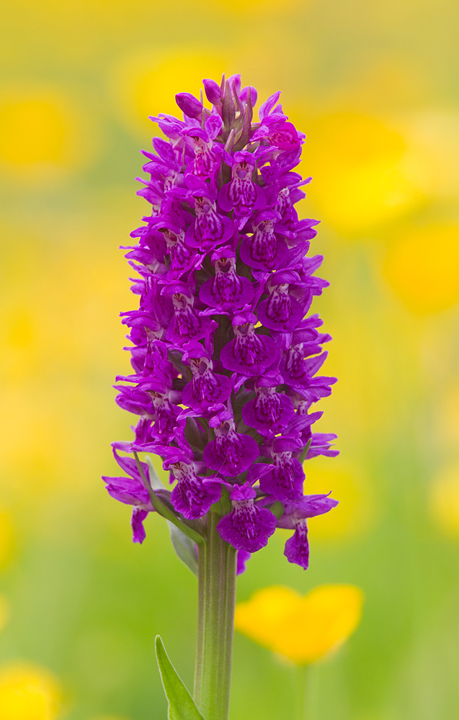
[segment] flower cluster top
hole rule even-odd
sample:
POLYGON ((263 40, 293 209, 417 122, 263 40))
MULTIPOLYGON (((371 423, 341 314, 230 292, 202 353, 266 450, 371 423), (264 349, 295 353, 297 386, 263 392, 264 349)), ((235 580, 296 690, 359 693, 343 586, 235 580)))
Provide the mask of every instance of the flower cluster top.
POLYGON ((317 456, 338 454, 329 445, 336 435, 311 432, 322 412, 309 412, 313 403, 330 394, 334 378, 317 375, 327 355, 321 346, 332 338, 320 331, 322 322, 316 314, 307 315, 313 299, 328 283, 314 275, 323 257, 307 255, 318 221, 299 218, 294 205, 306 195, 301 188, 309 182, 293 170, 299 163, 305 136, 296 130, 278 102, 280 93, 273 94, 259 109, 259 122, 251 122, 257 93, 254 87, 242 87, 239 74, 221 82, 203 80, 211 110, 188 92, 175 95, 184 120, 165 114, 153 119, 167 139, 155 137, 143 169, 150 177, 138 193, 151 204, 151 212, 132 234, 139 244, 129 248, 126 257, 140 277, 133 281, 132 292, 140 297, 139 308, 122 313, 123 322, 130 330, 132 375, 117 377, 118 405, 139 417, 132 443, 113 443, 115 457, 127 477, 103 478, 112 497, 134 506, 132 521, 135 542, 144 541, 143 519, 154 509, 145 479, 149 482, 149 467, 120 452, 149 452, 159 454, 174 486, 172 491, 158 490, 162 502, 183 522, 205 527, 207 513, 217 502, 221 518, 217 527, 222 538, 239 550, 240 567, 250 554, 266 545, 276 526, 295 530, 284 551, 289 561, 307 568, 309 555, 306 518, 327 512, 338 503, 326 495, 303 495, 303 460, 317 456))

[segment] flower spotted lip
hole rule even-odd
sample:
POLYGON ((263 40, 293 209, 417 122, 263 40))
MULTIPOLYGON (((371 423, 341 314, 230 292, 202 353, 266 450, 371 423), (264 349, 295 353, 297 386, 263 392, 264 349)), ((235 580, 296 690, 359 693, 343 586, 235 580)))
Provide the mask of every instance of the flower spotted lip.
POLYGON ((182 389, 182 402, 193 410, 206 414, 209 408, 224 402, 230 396, 232 389, 232 381, 224 375, 216 374, 213 370, 213 363, 211 358, 199 342, 189 343, 187 350, 181 359, 190 367, 192 374, 192 380, 182 389))
POLYGON ((171 494, 171 502, 175 510, 188 519, 197 519, 206 514, 211 506, 220 499, 221 491, 221 486, 216 478, 203 478, 196 473, 196 465, 182 451, 172 451, 163 464, 164 469, 169 469, 177 483, 171 494))
POLYGON ((270 536, 274 533, 276 525, 276 518, 270 511, 264 508, 260 508, 253 503, 257 493, 248 482, 242 486, 235 486, 232 491, 230 497, 232 505, 232 511, 220 520, 217 527, 221 537, 236 548, 251 553, 255 552, 266 545, 270 536))
POLYGON ((224 347, 220 355, 221 362, 225 368, 248 376, 259 375, 275 364, 279 358, 279 350, 272 338, 255 332, 256 316, 247 310, 233 318, 232 322, 235 338, 224 347))
POLYGON ((287 542, 285 548, 285 554, 289 562, 295 563, 307 570, 309 563, 309 548, 307 524, 307 518, 312 517, 328 512, 339 503, 327 495, 313 495, 309 496, 305 496, 294 502, 286 504, 284 513, 278 522, 278 527, 290 529, 294 529, 294 535, 287 542))
POLYGON ((218 412, 210 421, 209 425, 214 428, 215 438, 204 448, 203 460, 209 467, 219 472, 224 476, 233 477, 248 469, 259 454, 259 446, 252 437, 236 432, 233 416, 227 411, 218 412))
POLYGON ((255 170, 256 156, 246 151, 240 151, 235 153, 231 158, 227 153, 224 155, 225 159, 231 166, 232 178, 229 184, 223 185, 218 194, 218 202, 221 208, 225 211, 230 211, 234 208, 235 214, 241 216, 247 216, 264 205, 266 200, 264 191, 259 185, 255 183, 252 176, 255 170))
MULTIPOLYGON (((317 375, 326 357, 321 347, 331 336, 320 332, 321 320, 315 315, 305 317, 314 298, 329 284, 315 275, 323 257, 308 252, 316 231, 317 220, 300 219, 295 204, 306 196, 302 188, 311 181, 296 173, 305 137, 286 116, 275 92, 259 109, 259 123, 252 120, 256 89, 242 86, 240 75, 235 75, 220 84, 206 78, 203 85, 211 110, 189 92, 176 95, 182 119, 163 114, 154 119, 166 137, 153 139, 153 152, 145 151, 147 179, 139 193, 151 204, 151 214, 142 219, 146 224, 131 233, 139 244, 126 248, 128 261, 139 277, 130 287, 139 300, 138 308, 122 313, 122 321, 129 329, 132 373, 117 377, 118 405, 139 417, 132 443, 117 443, 117 449, 153 452, 160 455, 175 484, 166 501, 179 522, 210 532, 217 510, 223 514, 217 526, 220 535, 238 550, 241 570, 249 554, 265 546, 276 525, 295 531, 286 546, 287 558, 305 568, 308 564, 307 517, 329 511, 337 502, 325 496, 303 496, 303 458, 337 454, 330 446, 335 435, 312 432, 320 413, 311 411, 311 405, 330 394, 334 378, 317 375), (285 510, 278 522, 272 510, 274 506, 285 510)), ((151 507, 133 465, 129 477, 106 484, 113 497, 134 505, 132 524, 136 540, 143 540, 143 521, 151 507)))
POLYGON ((201 287, 199 293, 200 300, 209 306, 226 312, 241 309, 252 302, 254 294, 253 284, 246 278, 236 274, 236 259, 234 251, 225 246, 212 254, 212 261, 215 271, 215 275, 204 282, 201 287))
POLYGON ((254 384, 256 395, 255 399, 246 403, 242 409, 242 415, 244 422, 250 427, 254 427, 261 435, 270 434, 275 434, 286 428, 288 424, 294 415, 293 403, 287 395, 276 391, 276 386, 282 384, 282 378, 276 373, 268 373, 263 377, 257 378, 254 384))
POLYGON ((259 213, 254 222, 254 231, 252 237, 244 236, 240 249, 241 258, 245 264, 255 269, 270 271, 283 267, 287 263, 288 253, 287 245, 282 236, 276 234, 274 227, 275 222, 281 218, 275 210, 264 210, 259 213))

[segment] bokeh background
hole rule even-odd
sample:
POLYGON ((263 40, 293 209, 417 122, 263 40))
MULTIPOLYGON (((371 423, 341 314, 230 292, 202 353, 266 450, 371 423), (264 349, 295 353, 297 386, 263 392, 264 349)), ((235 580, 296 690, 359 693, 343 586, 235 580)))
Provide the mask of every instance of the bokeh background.
MULTIPOLYGON (((257 86, 262 99, 280 88, 286 112, 307 135, 302 172, 314 176, 301 214, 322 220, 313 249, 325 255, 322 273, 333 284, 314 304, 334 338, 325 372, 340 377, 332 397, 322 403, 321 430, 339 433, 340 458, 309 461, 306 486, 311 492, 332 490, 342 504, 328 516, 311 520, 312 563, 307 573, 285 561, 282 532, 251 560, 237 591, 242 601, 264 585, 283 584, 304 592, 321 582, 357 584, 366 596, 362 625, 337 657, 314 667, 310 720, 453 720, 459 716, 459 79, 459 5, 453 0, 306 0, 176 0, 172 3, 140 0, 16 0, 3 6, 0 33, 1 322, 0 575, 0 700, 6 708, 21 681, 44 699, 43 715, 25 707, 13 720, 156 720, 165 717, 165 704, 154 660, 153 637, 159 631, 184 680, 191 685, 195 652, 196 580, 173 554, 165 525, 149 516, 144 546, 131 545, 128 509, 107 497, 100 476, 115 471, 109 442, 130 437, 130 417, 115 406, 112 382, 129 368, 119 313, 132 307, 126 263, 118 246, 126 244, 148 206, 135 195, 141 148, 149 148, 154 128, 147 115, 172 111, 175 91, 198 92, 200 78, 242 72, 244 83, 257 86)), ((232 720, 284 720, 293 714, 293 670, 239 634, 235 639, 232 720)))

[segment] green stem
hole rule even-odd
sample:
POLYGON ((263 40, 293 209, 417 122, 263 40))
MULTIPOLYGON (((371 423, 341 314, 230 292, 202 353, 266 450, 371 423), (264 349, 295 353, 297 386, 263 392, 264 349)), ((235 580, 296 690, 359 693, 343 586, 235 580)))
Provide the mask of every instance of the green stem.
POLYGON ((197 704, 206 720, 228 720, 229 708, 236 581, 236 550, 223 540, 217 532, 216 526, 221 516, 210 511, 208 519, 208 530, 207 543, 199 545, 198 598, 198 630, 194 696, 197 704))
POLYGON ((300 665, 296 667, 296 697, 295 716, 295 720, 307 720, 308 698, 307 688, 308 682, 308 665, 300 665))

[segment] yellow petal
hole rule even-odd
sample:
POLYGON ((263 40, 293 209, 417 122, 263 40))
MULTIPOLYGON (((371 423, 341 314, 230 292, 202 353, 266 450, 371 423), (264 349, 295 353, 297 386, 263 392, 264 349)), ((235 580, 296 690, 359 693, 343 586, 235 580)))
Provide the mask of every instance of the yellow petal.
POLYGON ((288 658, 299 665, 313 662, 339 647, 355 630, 360 620, 363 600, 363 594, 360 588, 350 585, 330 585, 318 586, 302 598, 296 591, 289 588, 274 586, 259 591, 247 602, 238 604, 236 608, 235 625, 238 630, 265 647, 288 658))
POLYGON ((16 663, 7 663, 0 667, 0 716, 2 720, 55 720, 58 716, 61 703, 61 693, 58 681, 53 674, 46 669, 29 663, 18 662, 16 663))

